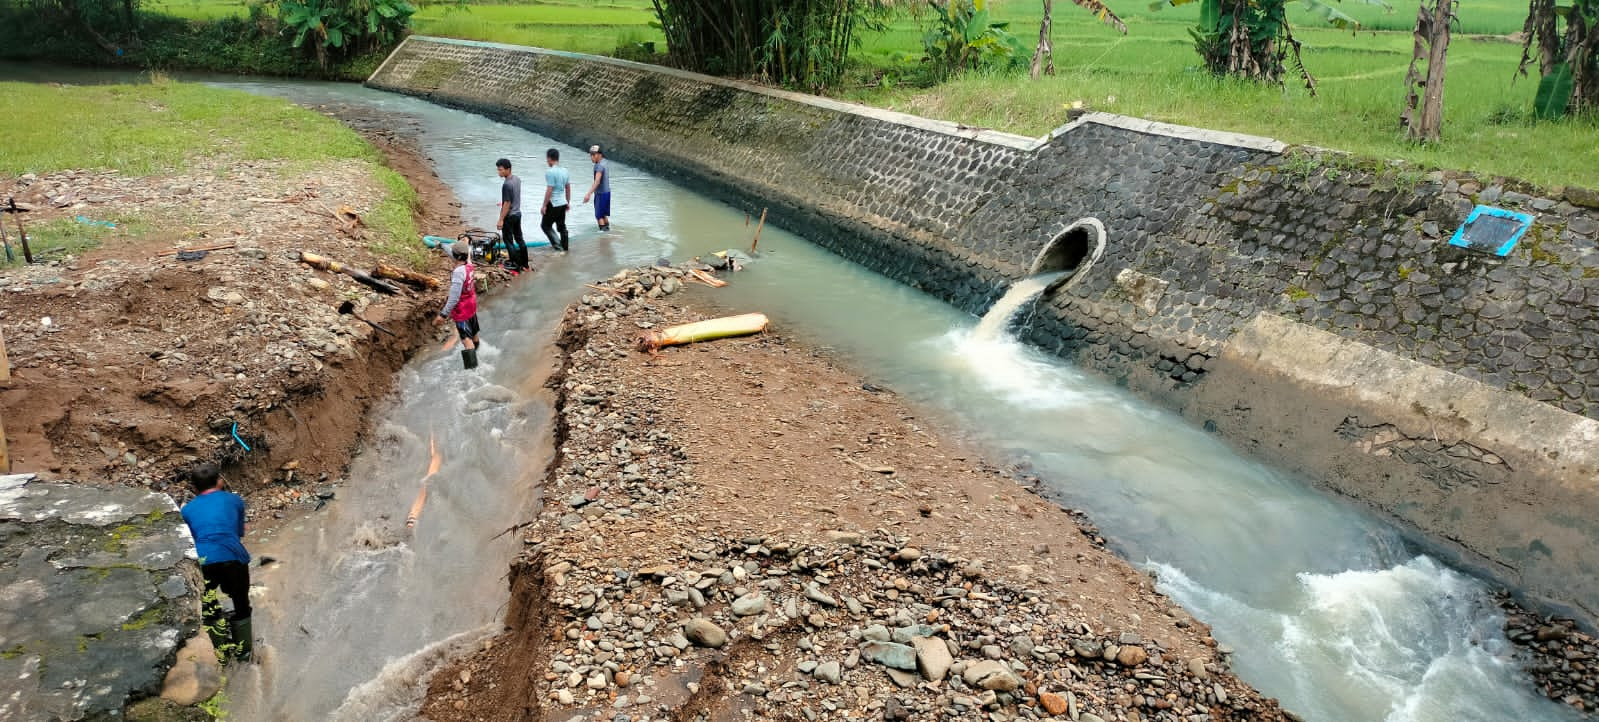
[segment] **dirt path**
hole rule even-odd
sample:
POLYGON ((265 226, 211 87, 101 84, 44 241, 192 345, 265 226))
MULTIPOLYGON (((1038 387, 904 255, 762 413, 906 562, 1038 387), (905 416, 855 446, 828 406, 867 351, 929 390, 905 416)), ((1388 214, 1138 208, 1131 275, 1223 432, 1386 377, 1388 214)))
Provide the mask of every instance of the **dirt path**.
POLYGON ((1285 719, 1285 713, 1232 676, 1205 627, 1152 588, 1151 580, 1111 554, 1081 517, 1038 498, 885 390, 869 390, 858 375, 778 332, 645 354, 632 350, 639 328, 696 319, 698 306, 661 293, 680 284, 675 271, 654 269, 643 286, 634 278, 609 283, 621 296, 593 293, 567 313, 561 374, 561 457, 545 487, 546 508, 525 531, 528 551, 513 570, 508 630, 486 650, 435 676, 423 715, 443 721, 609 719, 619 713, 656 719, 1013 719, 1056 716, 1085 720, 1285 719))
MULTIPOLYGON (((78 257, 4 271, 0 314, 14 375, 0 390, 0 404, 14 469, 82 483, 135 485, 182 493, 176 472, 200 460, 223 461, 225 478, 249 498, 254 517, 269 520, 298 505, 309 505, 340 477, 367 422, 366 411, 390 390, 393 374, 418 346, 438 332, 429 322, 443 291, 406 289, 396 296, 380 295, 346 276, 314 270, 297 261, 297 251, 310 250, 364 269, 374 265, 365 230, 344 233, 333 215, 341 205, 366 214, 387 192, 360 164, 327 164, 307 169, 265 161, 220 166, 203 160, 185 174, 134 178, 76 171, 0 180, 0 194, 38 207, 25 218, 31 225, 80 215, 90 219, 137 215, 151 228, 138 240, 106 245, 78 257), (230 244, 197 260, 180 260, 172 251, 230 244), (394 333, 390 336, 338 311, 347 300, 359 314, 394 333)), ((368 115, 350 118, 419 192, 418 225, 435 234, 452 234, 460 227, 455 200, 399 123, 381 128, 368 115)), ((437 263, 431 272, 443 278, 445 266, 437 263)))

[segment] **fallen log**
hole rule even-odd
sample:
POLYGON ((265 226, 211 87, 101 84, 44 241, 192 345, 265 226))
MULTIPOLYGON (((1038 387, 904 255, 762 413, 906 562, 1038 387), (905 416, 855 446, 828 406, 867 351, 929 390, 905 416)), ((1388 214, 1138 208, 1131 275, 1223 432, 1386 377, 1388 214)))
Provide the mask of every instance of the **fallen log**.
POLYGON ((441 287, 441 282, 436 278, 405 269, 392 266, 379 262, 371 273, 375 277, 400 281, 418 288, 435 289, 441 287))
POLYGON ((764 314, 752 313, 674 326, 656 331, 648 331, 642 334, 639 340, 640 351, 653 352, 663 347, 753 334, 763 331, 770 321, 764 314))
POLYGON ((367 273, 313 253, 301 251, 300 256, 301 261, 315 268, 332 272, 342 273, 364 284, 381 292, 393 295, 400 292, 399 288, 387 282, 373 277, 367 273))

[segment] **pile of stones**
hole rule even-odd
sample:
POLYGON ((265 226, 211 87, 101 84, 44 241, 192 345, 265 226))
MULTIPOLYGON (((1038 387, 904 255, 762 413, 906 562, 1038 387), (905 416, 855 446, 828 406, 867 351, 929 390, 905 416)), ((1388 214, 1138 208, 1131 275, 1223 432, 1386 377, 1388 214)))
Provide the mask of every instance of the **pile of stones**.
POLYGON ((1293 718, 1230 675, 1223 654, 1182 659, 1159 641, 1126 630, 1093 627, 1084 608, 1057 601, 1059 590, 1025 588, 1007 581, 981 560, 919 549, 886 530, 796 530, 781 537, 750 532, 760 512, 744 512, 706 508, 689 456, 663 421, 661 391, 631 385, 617 361, 630 355, 621 330, 650 328, 668 321, 659 299, 681 287, 682 270, 655 267, 624 271, 568 310, 562 341, 567 361, 554 381, 560 392, 560 453, 545 490, 546 508, 524 532, 525 559, 541 563, 551 612, 539 622, 554 641, 544 670, 536 672, 538 698, 556 717, 636 721, 675 718, 686 710, 710 716, 717 708, 771 719, 931 719, 1212 720, 1293 718))

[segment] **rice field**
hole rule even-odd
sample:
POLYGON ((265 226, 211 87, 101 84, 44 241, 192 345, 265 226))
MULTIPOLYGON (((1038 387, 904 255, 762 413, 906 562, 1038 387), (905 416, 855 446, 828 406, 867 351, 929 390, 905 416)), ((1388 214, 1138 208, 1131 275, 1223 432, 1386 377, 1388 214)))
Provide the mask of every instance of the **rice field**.
MULTIPOLYGON (((1534 123, 1529 112, 1537 78, 1514 78, 1522 46, 1510 36, 1520 30, 1527 6, 1522 0, 1485 0, 1464 4, 1450 49, 1443 143, 1427 147, 1406 143, 1398 127, 1416 5, 1413 1, 1389 9, 1352 0, 1334 5, 1363 23, 1360 32, 1333 30, 1295 3, 1289 15, 1317 85, 1315 98, 1292 78, 1281 88, 1215 78, 1202 69, 1187 32, 1197 19, 1197 5, 1151 10, 1147 0, 1109 0, 1108 4, 1127 22, 1129 33, 1123 37, 1068 2, 1056 3, 1054 34, 1056 75, 1032 82, 1024 72, 978 71, 933 87, 915 86, 925 17, 915 7, 894 17, 881 32, 864 33, 847 81, 833 93, 844 99, 984 127, 1038 136, 1063 123, 1072 104, 1156 120, 1270 136, 1291 143, 1333 148, 1369 156, 1520 178, 1540 184, 1599 186, 1599 118, 1534 123)), ((413 23, 417 33, 598 53, 651 40, 664 49, 649 0, 545 0, 534 2, 423 5, 413 23)), ((992 13, 1030 48, 1036 42, 1042 3, 1019 0, 990 0, 992 13)), ((169 0, 144 6, 193 18, 246 12, 240 0, 169 0)))

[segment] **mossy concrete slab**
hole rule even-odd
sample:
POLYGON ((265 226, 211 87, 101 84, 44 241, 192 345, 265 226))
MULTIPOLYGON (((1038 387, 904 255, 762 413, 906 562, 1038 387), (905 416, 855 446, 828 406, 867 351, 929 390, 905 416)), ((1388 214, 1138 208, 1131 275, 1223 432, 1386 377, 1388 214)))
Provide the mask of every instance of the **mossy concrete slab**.
POLYGON ((198 580, 192 541, 171 497, 138 489, 37 482, 30 475, 0 476, 0 720, 64 720, 120 718, 127 703, 156 695, 181 643, 199 631, 198 580))

